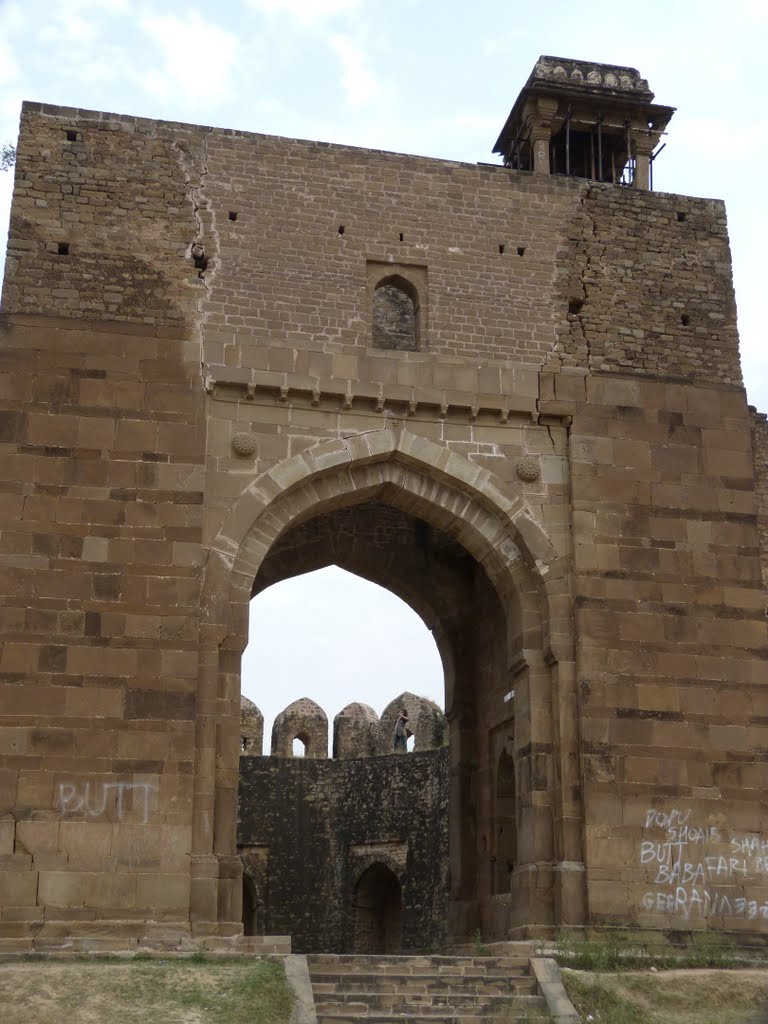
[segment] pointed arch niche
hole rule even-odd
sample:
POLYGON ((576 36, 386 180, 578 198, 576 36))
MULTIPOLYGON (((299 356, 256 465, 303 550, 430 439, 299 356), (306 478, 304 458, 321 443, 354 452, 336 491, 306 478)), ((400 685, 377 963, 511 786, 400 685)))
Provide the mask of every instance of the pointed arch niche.
POLYGON ((371 323, 371 343, 374 348, 404 352, 426 349, 427 303, 427 268, 423 265, 369 261, 367 268, 368 295, 371 323))
POLYGON ((390 589, 408 603, 433 631, 444 669, 450 754, 449 835, 449 936, 466 939, 479 927, 488 938, 518 937, 536 928, 584 923, 584 908, 577 740, 571 724, 577 720, 572 636, 564 565, 528 510, 521 490, 440 446, 399 428, 372 431, 318 445, 254 480, 233 507, 214 544, 207 568, 204 602, 206 620, 200 675, 195 820, 198 914, 209 913, 215 899, 219 921, 240 921, 242 888, 237 873, 235 834, 239 723, 239 666, 248 635, 248 608, 251 595, 280 580, 333 563, 390 589), (521 780, 517 821, 525 837, 502 919, 494 910, 494 773, 491 739, 514 715, 514 771, 521 780), (219 879, 204 876, 215 862, 219 879), (568 735, 561 733, 561 723, 571 723, 568 735), (514 686, 515 701, 503 699, 514 686))

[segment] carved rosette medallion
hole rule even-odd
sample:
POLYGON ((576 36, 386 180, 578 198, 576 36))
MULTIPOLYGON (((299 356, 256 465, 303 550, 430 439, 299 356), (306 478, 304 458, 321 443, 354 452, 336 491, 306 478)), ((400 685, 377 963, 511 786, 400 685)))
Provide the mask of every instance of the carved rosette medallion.
POLYGON ((540 473, 539 460, 532 456, 525 456, 518 461, 516 467, 516 474, 521 481, 528 482, 533 482, 539 479, 540 473))
POLYGON ((246 432, 238 432, 233 435, 231 443, 233 452, 238 456, 243 458, 253 456, 257 449, 257 439, 253 434, 246 432))

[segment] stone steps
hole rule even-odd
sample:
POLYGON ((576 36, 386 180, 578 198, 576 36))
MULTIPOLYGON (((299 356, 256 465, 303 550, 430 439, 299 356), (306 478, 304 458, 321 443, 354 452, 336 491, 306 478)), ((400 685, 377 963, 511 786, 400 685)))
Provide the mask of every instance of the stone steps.
MULTIPOLYGON (((481 996, 504 995, 510 993, 510 987, 514 988, 514 994, 535 994, 536 982, 534 978, 513 976, 494 978, 462 978, 458 976, 444 976, 436 978, 431 975, 420 974, 397 976, 378 976, 374 974, 354 974, 354 990, 379 995, 395 993, 405 993, 415 996, 447 996, 453 993, 469 993, 481 996)), ((323 980, 313 982, 313 991, 326 997, 351 991, 349 987, 350 975, 323 975, 323 980)))
POLYGON ((547 1020, 546 1007, 535 978, 531 974, 529 960, 524 956, 497 957, 357 955, 315 954, 307 957, 319 1024, 445 1024, 488 1024, 492 1022, 530 1022, 547 1020))

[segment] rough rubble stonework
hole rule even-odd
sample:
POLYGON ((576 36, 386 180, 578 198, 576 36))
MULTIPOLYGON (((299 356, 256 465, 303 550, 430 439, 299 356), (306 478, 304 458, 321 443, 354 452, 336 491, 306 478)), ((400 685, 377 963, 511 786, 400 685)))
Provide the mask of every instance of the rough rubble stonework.
MULTIPOLYGON (((542 58, 517 107, 529 136, 511 135, 502 149, 508 166, 473 165, 36 104, 23 105, 0 329, 0 598, 0 946, 13 949, 97 948, 99 944, 236 936, 243 929, 242 866, 235 840, 240 753, 240 667, 251 595, 286 577, 335 563, 391 589, 409 603, 433 631, 445 667, 448 756, 448 936, 516 937, 587 924, 760 935, 768 915, 763 846, 766 835, 765 426, 747 407, 740 368, 723 203, 649 192, 650 149, 669 118, 634 70, 542 58), (417 351, 373 346, 373 291, 385 277, 405 280, 418 301, 417 351), (602 124, 611 159, 632 171, 629 187, 560 173, 563 133, 570 130, 583 167, 602 124), (519 479, 522 459, 538 462, 536 479, 519 479), (247 458, 232 442, 249 434, 247 458)), ((309 757, 300 771, 352 771, 341 758, 334 769, 309 757)))
POLYGON ((379 718, 367 705, 351 704, 335 717, 332 758, 327 757, 327 719, 311 700, 298 700, 276 718, 271 757, 260 757, 257 750, 240 757, 237 840, 244 867, 244 923, 247 933, 290 934, 294 952, 394 952, 440 948, 446 940, 448 849, 448 756, 444 715, 432 702, 404 692, 390 706, 407 707, 417 744, 413 752, 393 754, 394 720, 389 706, 379 718), (381 920, 392 907, 400 908, 390 946, 381 920), (296 736, 310 738, 304 756, 291 756, 291 741, 296 736))

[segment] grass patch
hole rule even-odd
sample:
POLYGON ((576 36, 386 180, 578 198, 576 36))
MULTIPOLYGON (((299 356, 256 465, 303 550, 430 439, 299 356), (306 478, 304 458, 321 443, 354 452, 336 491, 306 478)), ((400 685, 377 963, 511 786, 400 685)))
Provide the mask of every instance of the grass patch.
POLYGON ((768 970, 742 970, 730 971, 703 969, 673 970, 661 972, 588 973, 566 969, 562 973, 564 985, 583 1021, 591 1021, 595 1024, 728 1024, 764 1024, 768 1019, 768 970))
POLYGON ((567 994, 579 1013, 582 1019, 613 1024, 646 1024, 650 1020, 641 1010, 604 983, 602 974, 581 974, 568 970, 563 970, 562 975, 567 994))
POLYGON ((265 960, 240 960, 198 963, 179 959, 145 961, 136 959, 132 962, 0 964, 0 1004, 3 1008, 2 1024, 62 1024, 101 1024, 105 1020, 113 1024, 240 1024, 287 1024, 293 1001, 281 963, 265 960))
POLYGON ((553 955, 560 966, 587 971, 610 972, 654 967, 661 970, 684 968, 706 968, 729 969, 755 963, 755 957, 741 953, 731 944, 715 933, 702 933, 691 937, 690 941, 681 946, 659 945, 657 938, 651 943, 640 942, 636 936, 609 932, 598 938, 588 938, 578 935, 559 935, 553 955))

